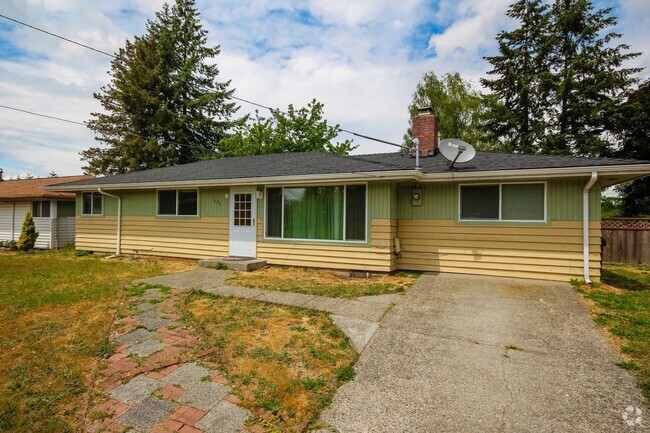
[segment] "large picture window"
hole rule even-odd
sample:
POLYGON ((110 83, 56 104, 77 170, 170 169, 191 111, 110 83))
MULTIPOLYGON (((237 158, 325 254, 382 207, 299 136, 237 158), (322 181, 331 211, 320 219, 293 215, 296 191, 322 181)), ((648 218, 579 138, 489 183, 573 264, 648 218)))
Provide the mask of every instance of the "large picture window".
POLYGON ((545 183, 521 183, 519 184, 466 185, 460 186, 460 220, 526 221, 546 221, 545 183))
POLYGON ((160 216, 198 216, 198 191, 194 189, 188 190, 179 189, 177 190, 158 190, 158 209, 157 214, 160 216))
POLYGON ((367 221, 366 212, 366 185, 361 185, 269 188, 266 193, 266 221, 265 234, 269 238, 345 241, 365 241, 367 221))
POLYGON ((103 195, 97 192, 84 192, 82 195, 82 215, 102 215, 103 209, 103 195))

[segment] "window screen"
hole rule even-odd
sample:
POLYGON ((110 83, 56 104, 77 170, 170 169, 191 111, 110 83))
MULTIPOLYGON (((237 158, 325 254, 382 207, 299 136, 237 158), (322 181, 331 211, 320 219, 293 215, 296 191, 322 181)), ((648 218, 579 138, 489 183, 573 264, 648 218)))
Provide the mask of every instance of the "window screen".
POLYGON ((461 186, 461 219, 499 219, 499 185, 479 185, 475 186, 461 186))
POLYGON ((176 215, 176 190, 159 190, 158 193, 158 215, 176 215))
POLYGON ((82 196, 82 213, 88 215, 92 214, 92 193, 83 193, 82 196))
POLYGON ((92 214, 97 215, 101 215, 102 213, 102 205, 103 199, 102 194, 98 193, 92 193, 93 199, 93 201, 92 214))
POLYGON ((351 185, 346 187, 346 240, 365 240, 366 212, 366 189, 365 185, 351 185))
POLYGON ((198 195, 196 190, 178 190, 178 199, 179 203, 178 210, 178 215, 187 215, 194 216, 198 214, 198 195))
POLYGON ((544 210, 544 184, 502 184, 502 219, 507 220, 536 220, 540 221, 545 219, 544 210))

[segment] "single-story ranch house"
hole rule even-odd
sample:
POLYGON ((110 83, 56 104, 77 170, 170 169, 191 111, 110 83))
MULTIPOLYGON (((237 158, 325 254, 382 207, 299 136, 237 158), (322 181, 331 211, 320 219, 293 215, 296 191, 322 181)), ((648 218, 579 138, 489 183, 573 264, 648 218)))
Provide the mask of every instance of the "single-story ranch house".
POLYGON ((395 153, 343 156, 318 152, 291 153, 219 159, 81 181, 49 188, 58 191, 77 192, 76 248, 94 251, 192 258, 210 258, 228 256, 255 257, 273 265, 289 265, 375 272, 414 270, 532 278, 566 281, 575 277, 598 278, 600 271, 600 202, 601 188, 650 174, 650 161, 478 152, 473 160, 450 167, 450 162, 435 151, 438 133, 434 115, 424 113, 413 119, 413 136, 420 140, 420 168, 415 168, 415 159, 395 153))
POLYGON ((18 241, 26 213, 31 212, 39 235, 35 247, 42 249, 59 248, 68 243, 75 242, 75 193, 46 191, 42 187, 64 182, 70 182, 91 179, 91 176, 71 176, 18 180, 2 180, 2 170, 0 170, 0 241, 18 241))

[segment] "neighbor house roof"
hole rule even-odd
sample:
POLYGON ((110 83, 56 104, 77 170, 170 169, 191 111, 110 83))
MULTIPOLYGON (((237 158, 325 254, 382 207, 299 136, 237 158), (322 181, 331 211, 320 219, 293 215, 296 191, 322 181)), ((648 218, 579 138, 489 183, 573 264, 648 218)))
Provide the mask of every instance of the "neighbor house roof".
POLYGON ((0 181, 0 201, 5 200, 30 199, 74 199, 74 193, 47 191, 41 188, 48 186, 70 182, 85 181, 92 179, 91 176, 80 175, 82 176, 66 176, 47 178, 24 179, 18 180, 6 180, 0 181))
MULTIPOLYGON (((131 185, 142 187, 168 185, 180 182, 184 184, 207 184, 213 181, 231 181, 248 179, 252 182, 269 182, 276 178, 292 178, 329 179, 372 178, 401 179, 411 178, 418 180, 436 177, 451 177, 450 162, 441 155, 420 158, 421 170, 415 170, 415 159, 407 155, 403 156, 398 153, 389 153, 343 156, 322 152, 300 152, 252 156, 223 158, 137 172, 89 179, 65 185, 64 190, 85 189, 92 187, 127 187, 131 185)), ((512 171, 538 170, 551 171, 559 169, 584 173, 596 167, 604 168, 632 168, 645 174, 650 174, 650 161, 641 161, 629 159, 573 157, 569 156, 513 154, 493 152, 477 152, 475 158, 469 162, 455 165, 454 176, 487 172, 494 174, 512 171)))

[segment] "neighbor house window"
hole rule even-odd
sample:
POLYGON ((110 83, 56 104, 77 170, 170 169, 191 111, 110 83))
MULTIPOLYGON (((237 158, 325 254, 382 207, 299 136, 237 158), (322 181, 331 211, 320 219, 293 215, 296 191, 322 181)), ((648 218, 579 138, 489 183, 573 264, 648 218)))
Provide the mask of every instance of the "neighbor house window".
POLYGON ((158 190, 158 215, 165 216, 198 216, 198 191, 194 189, 189 190, 181 189, 176 190, 158 190))
POLYGON ((33 201, 32 204, 32 216, 37 217, 50 218, 50 201, 33 201))
POLYGON ((316 240, 360 241, 365 241, 367 221, 366 214, 366 185, 361 185, 269 188, 266 192, 266 237, 273 238, 316 240))
POLYGON ((460 220, 526 221, 545 221, 546 217, 545 212, 545 183, 522 183, 520 184, 465 185, 460 186, 460 220))
POLYGON ((84 192, 82 195, 82 215, 102 215, 103 209, 103 198, 102 194, 95 192, 84 192))

